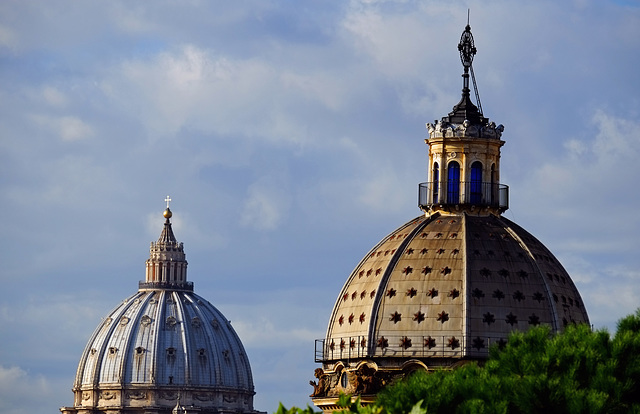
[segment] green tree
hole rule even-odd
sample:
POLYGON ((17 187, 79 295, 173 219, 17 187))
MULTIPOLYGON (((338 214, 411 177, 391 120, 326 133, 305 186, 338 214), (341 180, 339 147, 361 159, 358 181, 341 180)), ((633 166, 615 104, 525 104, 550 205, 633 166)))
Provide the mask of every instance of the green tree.
POLYGON ((525 332, 512 333, 505 349, 491 348, 489 359, 482 367, 472 362, 456 370, 442 370, 429 373, 418 373, 388 388, 379 395, 376 405, 393 414, 410 412, 418 402, 427 413, 618 413, 640 412, 640 311, 619 321, 616 335, 612 339, 606 330, 593 331, 586 325, 569 326, 563 333, 551 335, 549 327, 537 327, 525 332))
MULTIPOLYGON (((560 334, 552 335, 549 327, 535 327, 526 332, 513 333, 504 349, 491 348, 488 360, 482 365, 472 362, 453 370, 439 370, 431 372, 418 372, 384 390, 373 406, 361 407, 359 401, 351 402, 350 396, 341 396, 340 403, 344 413, 373 414, 406 414, 461 413, 477 414, 492 413, 555 414, 591 413, 595 414, 640 413, 640 308, 635 313, 618 321, 616 334, 612 338, 606 330, 592 331, 588 325, 569 326, 560 334)), ((276 414, 317 414, 309 407, 305 409, 293 408, 288 410, 281 405, 276 414)))

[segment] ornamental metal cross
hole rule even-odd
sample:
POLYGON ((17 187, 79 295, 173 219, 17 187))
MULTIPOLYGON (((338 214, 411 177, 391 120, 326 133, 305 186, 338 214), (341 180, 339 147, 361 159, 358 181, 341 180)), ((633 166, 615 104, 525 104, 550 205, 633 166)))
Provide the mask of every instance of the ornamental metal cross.
POLYGON ((169 203, 172 201, 169 195, 168 194, 164 201, 167 203, 167 209, 169 209, 169 203))

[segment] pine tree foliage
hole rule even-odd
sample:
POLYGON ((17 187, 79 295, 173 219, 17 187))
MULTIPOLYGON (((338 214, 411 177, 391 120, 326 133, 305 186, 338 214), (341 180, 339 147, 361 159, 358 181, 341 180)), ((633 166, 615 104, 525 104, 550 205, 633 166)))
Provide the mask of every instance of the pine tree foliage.
POLYGON ((635 314, 622 319, 618 324, 616 335, 612 339, 606 330, 593 331, 586 325, 569 326, 562 334, 551 335, 549 327, 535 327, 526 332, 512 333, 505 349, 491 348, 489 360, 482 366, 472 363, 455 370, 418 373, 386 390, 379 396, 377 404, 390 414, 410 412, 418 401, 426 413, 621 413, 640 412, 640 309, 635 314))
MULTIPOLYGON (((431 414, 435 413, 486 414, 502 413, 531 414, 537 413, 552 414, 605 414, 640 413, 640 308, 635 314, 627 316, 618 322, 616 334, 612 337, 606 330, 592 331, 588 325, 569 326, 560 334, 552 335, 549 327, 539 326, 524 332, 516 332, 511 335, 507 344, 503 349, 491 347, 489 359, 482 365, 469 363, 457 369, 415 373, 409 377, 389 387, 380 394, 375 405, 362 407, 359 400, 352 402, 350 396, 341 396, 339 403, 345 413, 372 414, 431 414)), ((281 405, 276 414, 314 414, 313 409, 286 409, 281 405)))

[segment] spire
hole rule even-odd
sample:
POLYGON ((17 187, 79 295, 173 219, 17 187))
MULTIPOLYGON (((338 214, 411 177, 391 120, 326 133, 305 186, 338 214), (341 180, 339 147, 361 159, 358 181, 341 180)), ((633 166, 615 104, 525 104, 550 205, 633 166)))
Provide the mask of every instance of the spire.
POLYGON ((172 199, 168 195, 165 200, 167 206, 163 214, 165 220, 163 229, 157 242, 151 242, 150 251, 150 256, 146 263, 146 277, 144 282, 140 282, 139 289, 147 289, 193 290, 193 284, 186 279, 187 267, 186 257, 183 247, 183 243, 177 241, 173 232, 171 221, 172 213, 169 207, 169 203, 172 199))
POLYGON ((167 206, 166 210, 162 213, 165 218, 164 227, 158 240, 158 243, 173 244, 177 244, 177 241, 173 232, 170 220, 171 216, 172 218, 172 213, 168 206, 167 206))
POLYGON ((485 125, 489 119, 484 117, 480 108, 473 103, 470 97, 469 79, 471 74, 478 104, 480 105, 479 95, 477 89, 473 72, 472 62, 474 57, 477 52, 470 26, 468 22, 462 34, 458 47, 463 68, 463 72, 462 76, 463 80, 462 96, 460 102, 454 106, 453 111, 448 114, 448 116, 443 118, 443 122, 458 124, 462 124, 466 119, 470 124, 481 125, 485 125))

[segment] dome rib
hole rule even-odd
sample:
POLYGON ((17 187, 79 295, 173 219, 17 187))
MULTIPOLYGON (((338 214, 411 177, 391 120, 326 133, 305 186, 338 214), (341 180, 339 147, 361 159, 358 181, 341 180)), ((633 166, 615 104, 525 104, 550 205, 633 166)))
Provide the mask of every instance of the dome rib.
MULTIPOLYGON (((354 269, 351 274, 344 284, 334 305, 331 317, 328 326, 325 338, 329 341, 336 320, 339 309, 339 306, 344 294, 346 293, 352 282, 357 276, 359 271, 370 257, 389 239, 390 235, 388 235, 381 240, 371 249, 367 253, 354 269)), ((419 221, 423 217, 418 217, 410 222, 406 223, 394 230, 391 234, 395 234, 419 221)), ((372 314, 372 309, 369 309, 369 314, 372 314)))
POLYGON ((190 336, 187 333, 188 326, 186 321, 183 303, 180 296, 177 292, 171 292, 176 307, 176 311, 178 322, 176 326, 180 328, 180 336, 182 340, 184 359, 184 370, 182 374, 184 377, 184 384, 188 385, 193 385, 191 375, 191 367, 193 347, 190 336))
MULTIPOLYGON (((386 268, 380 283, 380 287, 377 291, 375 299, 372 305, 371 313, 371 317, 369 325, 367 342, 368 344, 368 356, 375 355, 376 342, 375 338, 378 331, 378 319, 384 296, 387 289, 390 278, 404 252, 408 246, 413 240, 416 234, 424 229, 424 227, 441 214, 436 213, 416 226, 404 239, 393 255, 386 268)), ((395 234, 408 226, 406 224, 391 234, 395 234)), ((389 236, 383 240, 383 242, 387 240, 389 236)))
MULTIPOLYGON (((517 240, 524 250, 526 250, 541 277, 546 294, 545 296, 553 315, 551 322, 553 331, 557 331, 560 329, 558 325, 559 315, 556 306, 552 300, 550 300, 553 294, 549 285, 539 264, 531 250, 525 241, 512 228, 513 223, 503 218, 495 218, 502 223, 506 230, 517 240)), ((524 231, 521 227, 519 231, 524 231)))

